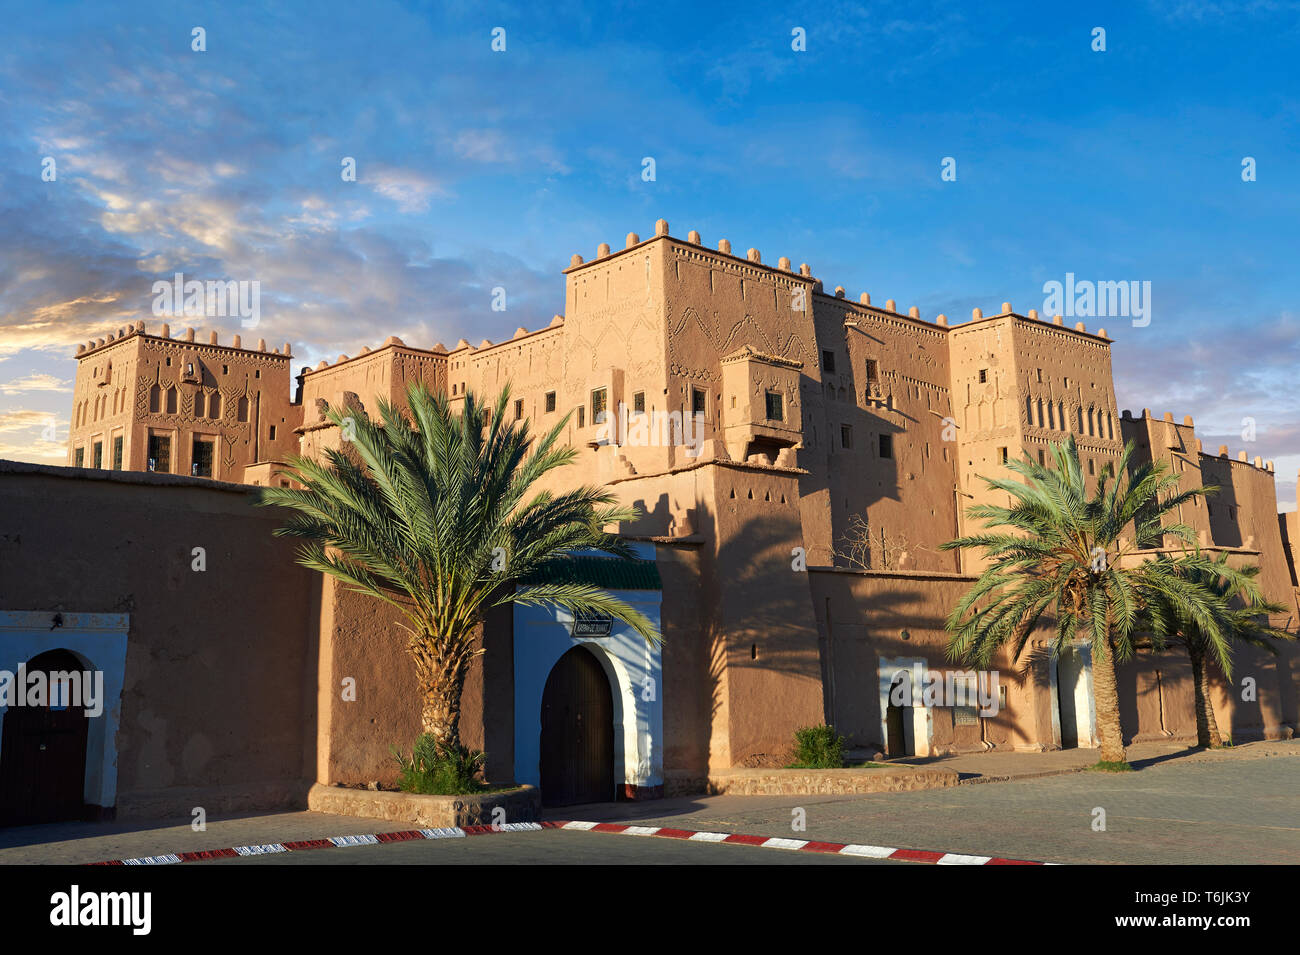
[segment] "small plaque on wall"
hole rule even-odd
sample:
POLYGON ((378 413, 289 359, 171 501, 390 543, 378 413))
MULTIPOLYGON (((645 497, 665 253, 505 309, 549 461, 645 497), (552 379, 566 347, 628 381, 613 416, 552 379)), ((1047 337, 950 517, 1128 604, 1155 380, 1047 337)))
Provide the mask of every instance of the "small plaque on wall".
POLYGON ((570 633, 573 638, 604 638, 610 635, 612 628, 612 619, 607 618, 592 618, 574 619, 570 633))

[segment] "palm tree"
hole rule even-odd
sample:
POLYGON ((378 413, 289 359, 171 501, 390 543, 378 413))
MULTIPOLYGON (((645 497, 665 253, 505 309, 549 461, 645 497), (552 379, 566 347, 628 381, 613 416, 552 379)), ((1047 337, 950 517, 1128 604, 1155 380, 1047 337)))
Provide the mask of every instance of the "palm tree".
POLYGON ((508 387, 489 408, 467 393, 460 414, 454 413, 445 393, 432 394, 423 382, 411 382, 406 395, 410 416, 399 406, 380 398, 378 423, 364 413, 331 409, 327 416, 344 434, 343 450, 326 450, 323 462, 300 456, 290 458, 288 473, 302 488, 272 487, 262 491, 262 504, 284 506, 295 512, 275 535, 303 539, 298 562, 396 608, 404 615, 422 699, 422 728, 443 748, 462 753, 459 730, 461 696, 470 665, 483 649, 475 649, 474 632, 489 608, 509 603, 559 606, 577 614, 605 615, 625 622, 649 642, 660 641, 653 624, 641 612, 594 585, 571 582, 521 582, 546 578, 551 562, 579 549, 595 549, 626 558, 634 556, 626 543, 602 528, 638 517, 637 509, 618 506, 609 491, 585 485, 558 494, 530 490, 547 474, 574 461, 576 449, 556 446, 568 416, 535 442, 527 424, 507 423, 508 387))
MULTIPOLYGON (((1186 542, 1195 538, 1191 529, 1182 523, 1161 524, 1161 520, 1196 495, 1218 490, 1207 486, 1178 492, 1179 479, 1160 461, 1129 468, 1134 446, 1129 442, 1116 465, 1105 464, 1093 490, 1088 492, 1074 437, 1051 447, 1052 467, 1027 459, 1006 464, 1019 478, 982 478, 989 488, 1007 493, 1010 506, 978 505, 967 508, 968 516, 984 521, 985 532, 960 537, 941 546, 945 549, 970 548, 982 551, 989 563, 947 618, 949 658, 988 667, 999 650, 1009 647, 1018 660, 1039 620, 1049 612, 1055 619, 1054 658, 1082 631, 1090 637, 1095 707, 1103 763, 1127 765, 1114 666, 1132 656, 1140 609, 1158 597, 1180 607, 1207 632, 1220 633, 1212 597, 1185 576, 1151 571, 1151 561, 1138 561, 1142 550, 1161 546, 1167 536, 1186 542), (1131 528, 1131 539, 1120 536, 1131 528)), ((1208 558, 1187 558, 1194 563, 1209 564, 1208 558)))
POLYGON ((1223 740, 1217 725, 1209 692, 1208 662, 1215 661, 1226 677, 1231 681, 1233 643, 1244 643, 1263 648, 1274 654, 1278 652, 1273 640, 1294 640, 1296 635, 1269 625, 1269 615, 1287 612, 1283 605, 1265 600, 1256 579, 1261 569, 1256 564, 1235 568, 1229 565, 1227 553, 1222 553, 1208 568, 1163 556, 1153 563, 1167 564, 1166 572, 1183 576, 1212 594, 1218 605, 1218 631, 1203 628, 1178 605, 1156 601, 1146 611, 1152 637, 1143 645, 1159 653, 1170 646, 1181 646, 1187 653, 1192 666, 1198 747, 1221 747, 1223 740))

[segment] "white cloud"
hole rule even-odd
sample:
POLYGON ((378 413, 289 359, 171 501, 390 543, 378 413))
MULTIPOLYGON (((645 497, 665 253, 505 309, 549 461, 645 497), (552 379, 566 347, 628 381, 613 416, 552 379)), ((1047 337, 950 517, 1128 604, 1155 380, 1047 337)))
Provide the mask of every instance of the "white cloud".
POLYGON ((426 211, 432 198, 448 195, 446 189, 433 178, 417 170, 377 165, 368 169, 360 165, 358 172, 358 179, 377 193, 395 202, 403 213, 414 213, 426 211))
POLYGON ((28 409, 20 409, 15 411, 0 412, 0 433, 9 432, 27 431, 46 427, 57 420, 52 413, 28 409))
POLYGON ((60 379, 53 375, 42 373, 34 373, 23 377, 0 383, 0 394, 11 395, 37 391, 50 392, 71 392, 72 388, 70 381, 60 379))

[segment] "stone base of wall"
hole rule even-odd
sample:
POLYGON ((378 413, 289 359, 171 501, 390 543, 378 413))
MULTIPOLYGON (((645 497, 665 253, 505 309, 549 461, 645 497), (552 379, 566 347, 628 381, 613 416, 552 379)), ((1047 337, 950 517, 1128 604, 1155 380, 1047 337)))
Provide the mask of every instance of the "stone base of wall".
POLYGON ((958 785, 959 773, 948 770, 891 767, 883 769, 841 769, 819 770, 783 769, 738 769, 710 774, 706 792, 711 795, 809 795, 895 792, 954 787, 958 785))
POLYGON ((411 823, 426 828, 442 828, 538 821, 541 817, 540 791, 535 787, 525 785, 515 789, 477 794, 446 796, 352 789, 319 784, 311 786, 306 807, 314 811, 411 823), (494 818, 494 809, 504 808, 504 818, 494 818))
POLYGON ((665 772, 664 793, 665 798, 703 794, 708 790, 708 777, 704 775, 695 775, 687 773, 674 774, 672 771, 665 772))
POLYGON ((209 818, 220 815, 278 810, 300 810, 306 805, 310 783, 304 780, 284 780, 247 785, 202 787, 179 787, 157 790, 120 793, 117 798, 114 816, 119 819, 191 817, 194 808, 202 808, 209 818))

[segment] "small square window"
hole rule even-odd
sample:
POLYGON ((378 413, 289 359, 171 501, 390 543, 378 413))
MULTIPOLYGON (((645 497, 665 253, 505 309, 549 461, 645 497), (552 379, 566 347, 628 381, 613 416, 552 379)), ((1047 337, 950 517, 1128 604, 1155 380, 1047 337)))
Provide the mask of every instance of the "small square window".
POLYGON ((879 454, 882 459, 889 459, 893 458, 893 450, 892 435, 884 434, 879 435, 879 454))
POLYGON ((545 396, 545 411, 549 413, 556 410, 556 392, 548 392, 545 396))
POLYGON ((691 398, 691 413, 693 417, 707 414, 707 393, 703 389, 693 388, 691 398))
POLYGON ((633 394, 633 412, 639 414, 644 413, 646 409, 645 400, 645 394, 642 390, 633 394))
POLYGON ((980 369, 978 373, 978 379, 979 383, 987 383, 987 369, 980 369))
POLYGON ((767 420, 780 421, 784 421, 783 412, 783 395, 778 392, 766 392, 766 416, 767 420))
POLYGON ((829 350, 822 350, 822 371, 829 373, 834 373, 835 369, 835 359, 834 352, 829 350))
POLYGON ((841 425, 840 434, 841 432, 841 444, 843 448, 848 449, 852 447, 852 430, 850 425, 841 425))

